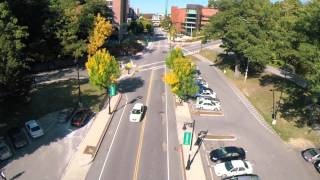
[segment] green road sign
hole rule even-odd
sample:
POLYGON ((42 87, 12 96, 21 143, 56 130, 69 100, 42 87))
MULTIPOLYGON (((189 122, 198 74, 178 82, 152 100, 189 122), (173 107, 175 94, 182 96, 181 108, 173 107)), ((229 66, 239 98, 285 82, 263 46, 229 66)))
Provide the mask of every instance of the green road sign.
POLYGON ((191 132, 184 132, 183 144, 186 145, 190 145, 191 143, 191 134, 192 136, 191 132))
POLYGON ((110 87, 109 85, 108 92, 109 96, 115 96, 116 94, 116 87, 113 83, 110 87))

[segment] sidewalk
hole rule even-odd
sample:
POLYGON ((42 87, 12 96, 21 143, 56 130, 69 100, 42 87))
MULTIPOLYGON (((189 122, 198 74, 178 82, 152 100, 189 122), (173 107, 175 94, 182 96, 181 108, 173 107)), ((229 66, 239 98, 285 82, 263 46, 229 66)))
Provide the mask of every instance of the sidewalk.
MULTIPOLYGON (((73 156, 68 164, 62 177, 63 180, 85 180, 87 172, 89 171, 90 167, 95 155, 99 148, 99 145, 103 137, 104 133, 105 133, 112 118, 112 114, 108 114, 108 106, 98 113, 93 123, 86 136, 80 144, 77 151, 73 156)), ((117 108, 118 102, 119 104, 121 97, 121 93, 111 98, 111 110, 113 111, 117 108)))
MULTIPOLYGON (((197 133, 199 132, 194 132, 192 143, 193 147, 190 153, 191 157, 190 159, 193 160, 189 170, 185 170, 186 165, 188 160, 189 152, 190 145, 182 145, 182 149, 183 161, 184 159, 183 164, 184 165, 183 169, 185 176, 186 180, 206 180, 206 178, 200 154, 199 153, 201 152, 197 152, 198 146, 194 146, 194 144, 197 138, 197 133)), ((192 128, 189 127, 185 130, 182 129, 184 123, 192 123, 192 121, 191 116, 189 110, 188 103, 183 102, 183 104, 181 105, 177 105, 176 108, 176 119, 179 144, 183 144, 184 134, 184 132, 189 131, 187 132, 192 132, 192 128)))

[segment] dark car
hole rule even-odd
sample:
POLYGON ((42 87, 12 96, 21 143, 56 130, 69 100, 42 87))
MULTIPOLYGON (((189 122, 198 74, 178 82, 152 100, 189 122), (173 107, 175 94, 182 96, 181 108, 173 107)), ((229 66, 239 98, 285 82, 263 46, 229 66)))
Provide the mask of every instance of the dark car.
POLYGON ((246 175, 241 175, 230 177, 225 178, 222 180, 258 180, 260 179, 259 176, 252 174, 244 174, 246 175))
POLYGON ((320 173, 320 159, 318 162, 317 160, 314 164, 314 166, 319 173, 320 173))
POLYGON ((311 149, 307 149, 302 152, 302 155, 305 160, 309 162, 313 162, 312 163, 318 160, 320 160, 320 149, 314 148, 309 148, 311 149))
POLYGON ((223 162, 233 160, 245 159, 245 153, 244 149, 239 147, 230 146, 228 147, 221 147, 210 152, 210 159, 214 162, 223 162))
POLYGON ((8 132, 8 134, 15 148, 21 148, 27 145, 28 143, 27 139, 24 132, 23 132, 21 128, 15 127, 13 128, 11 128, 8 132))
POLYGON ((78 110, 72 118, 71 123, 71 124, 75 126, 80 127, 87 123, 91 117, 92 113, 90 109, 81 109, 83 110, 78 110))

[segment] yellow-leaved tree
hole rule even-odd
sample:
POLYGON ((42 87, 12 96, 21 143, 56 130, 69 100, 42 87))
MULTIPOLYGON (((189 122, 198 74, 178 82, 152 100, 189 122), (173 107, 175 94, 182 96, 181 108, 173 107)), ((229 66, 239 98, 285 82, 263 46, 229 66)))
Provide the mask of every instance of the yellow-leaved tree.
POLYGON ((188 58, 184 57, 180 49, 173 49, 170 53, 166 60, 167 68, 168 66, 170 68, 170 72, 165 74, 164 79, 165 82, 171 87, 171 91, 177 95, 181 100, 185 100, 189 98, 189 97, 193 97, 198 91, 199 89, 196 83, 195 78, 195 73, 196 67, 189 57, 188 58))
POLYGON ((89 56, 93 55, 105 42, 105 41, 112 33, 112 25, 109 21, 105 20, 107 19, 99 14, 95 17, 94 29, 89 38, 88 51, 89 56))
MULTIPOLYGON (((108 90, 107 89, 112 85, 114 85, 121 74, 120 68, 118 63, 114 57, 105 49, 100 49, 95 52, 93 56, 89 56, 87 64, 86 62, 86 67, 88 71, 90 83, 102 89, 108 90)), ((109 115, 111 112, 110 102, 111 100, 111 96, 109 96, 109 115)))

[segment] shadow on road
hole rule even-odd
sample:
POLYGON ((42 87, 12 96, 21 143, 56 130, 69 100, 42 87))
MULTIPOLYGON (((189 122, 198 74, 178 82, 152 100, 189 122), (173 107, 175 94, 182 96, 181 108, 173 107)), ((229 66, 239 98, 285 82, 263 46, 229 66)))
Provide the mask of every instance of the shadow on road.
POLYGON ((23 174, 24 174, 25 171, 23 171, 15 175, 11 178, 8 179, 10 180, 14 180, 18 178, 23 174))
POLYGON ((130 77, 132 78, 127 78, 119 81, 118 85, 118 89, 120 93, 135 92, 136 90, 137 89, 143 86, 144 84, 144 80, 143 80, 139 77, 130 77))

